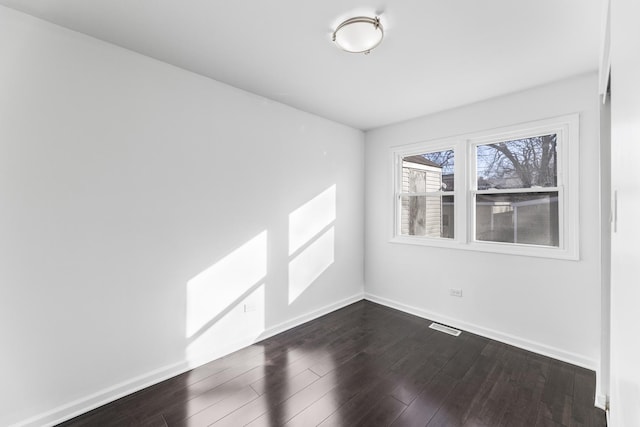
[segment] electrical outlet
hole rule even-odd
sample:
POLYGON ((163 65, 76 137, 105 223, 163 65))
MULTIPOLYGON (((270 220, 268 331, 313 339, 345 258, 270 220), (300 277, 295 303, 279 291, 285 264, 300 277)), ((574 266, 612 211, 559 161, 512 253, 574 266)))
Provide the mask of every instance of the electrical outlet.
POLYGON ((255 303, 245 303, 244 306, 244 311, 245 313, 252 312, 257 310, 257 307, 255 303))
POLYGON ((450 289, 450 295, 453 296, 457 297, 461 297, 463 296, 462 291, 462 289, 452 289, 454 288, 450 289))

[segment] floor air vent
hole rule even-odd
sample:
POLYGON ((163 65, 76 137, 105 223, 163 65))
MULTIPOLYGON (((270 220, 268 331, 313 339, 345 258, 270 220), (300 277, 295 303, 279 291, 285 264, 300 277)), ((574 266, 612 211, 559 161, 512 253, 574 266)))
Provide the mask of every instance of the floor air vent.
POLYGON ((429 328, 445 333, 458 337, 461 333, 461 331, 450 327, 435 323, 432 323, 429 327, 429 328))

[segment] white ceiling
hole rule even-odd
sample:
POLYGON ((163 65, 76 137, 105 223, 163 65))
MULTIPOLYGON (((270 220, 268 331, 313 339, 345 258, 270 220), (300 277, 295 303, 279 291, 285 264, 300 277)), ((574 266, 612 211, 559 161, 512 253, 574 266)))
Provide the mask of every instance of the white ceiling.
POLYGON ((364 2, 347 0, 302 1, 298 0, 23 0, 0 0, 1 4, 277 101, 364 130, 455 107, 598 69, 601 0, 400 0, 372 1, 369 7, 361 7, 364 2), (355 15, 379 15, 385 29, 385 41, 369 55, 344 53, 331 43, 331 30, 342 20, 355 15))

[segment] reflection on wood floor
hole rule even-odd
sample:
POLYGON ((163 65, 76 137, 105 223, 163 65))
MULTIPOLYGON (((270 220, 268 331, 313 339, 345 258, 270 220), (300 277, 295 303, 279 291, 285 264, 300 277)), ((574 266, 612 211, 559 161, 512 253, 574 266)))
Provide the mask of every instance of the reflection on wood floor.
POLYGON ((366 301, 361 301, 342 309, 109 404, 62 424, 66 426, 278 426, 515 426, 606 426, 604 412, 594 407, 595 374, 590 371, 465 332, 457 338, 428 328, 429 321, 366 301))

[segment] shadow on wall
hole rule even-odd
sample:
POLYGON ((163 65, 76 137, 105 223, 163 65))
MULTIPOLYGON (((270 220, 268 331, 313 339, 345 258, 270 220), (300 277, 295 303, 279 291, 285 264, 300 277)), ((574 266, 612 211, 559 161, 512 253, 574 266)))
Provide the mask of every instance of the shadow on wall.
MULTIPOLYGON (((266 329, 265 289, 267 285, 268 231, 264 230, 186 283, 186 359, 195 365, 200 363, 256 341, 266 329)), ((334 262, 335 244, 334 227, 336 216, 336 184, 332 186, 289 214, 289 227, 288 304, 293 304, 334 262)))

